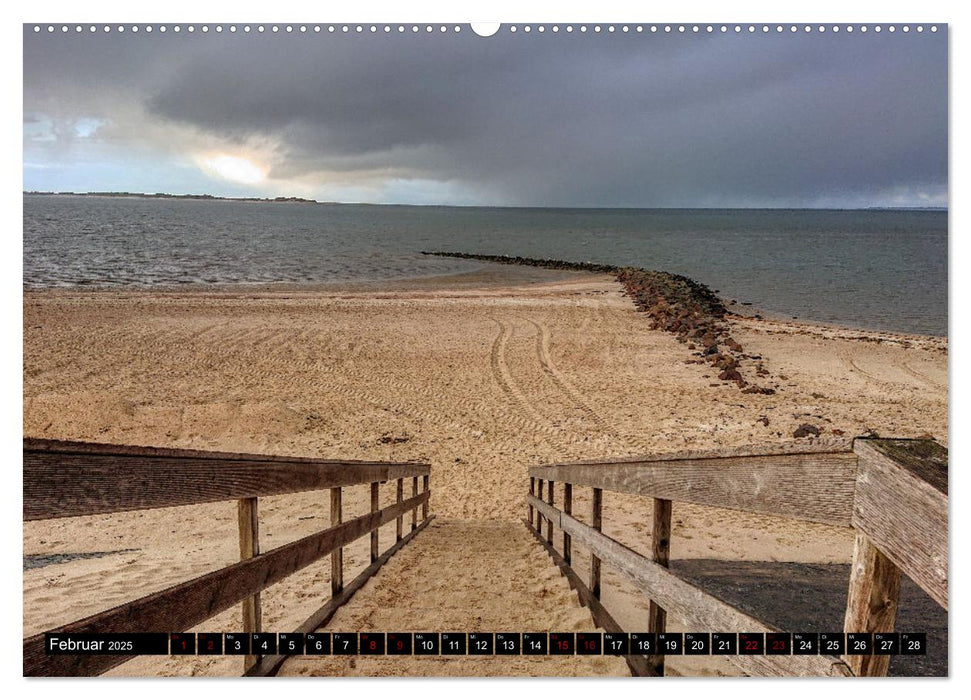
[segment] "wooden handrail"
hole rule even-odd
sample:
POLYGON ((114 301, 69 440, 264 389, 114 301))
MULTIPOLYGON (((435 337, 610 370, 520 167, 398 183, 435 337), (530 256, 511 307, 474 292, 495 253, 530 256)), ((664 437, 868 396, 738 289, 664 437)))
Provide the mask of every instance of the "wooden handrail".
POLYGON ((944 608, 948 608, 948 451, 932 440, 858 439, 854 445, 854 453, 860 457, 852 524, 857 531, 864 534, 882 553, 944 608))
MULTIPOLYGON (((128 660, 132 656, 46 655, 44 647, 45 633, 182 632, 239 603, 243 604, 244 632, 260 631, 259 592, 329 554, 333 557, 332 597, 304 625, 322 624, 393 554, 427 525, 429 496, 428 464, 321 460, 272 456, 24 439, 24 521, 117 512, 228 500, 238 500, 241 561, 169 588, 23 640, 24 675, 98 675, 128 660), (269 551, 260 552, 257 497, 319 489, 331 489, 331 527, 269 551), (342 547, 370 533, 372 564, 347 587, 343 586, 342 547), (341 520, 341 487, 368 483, 371 495, 371 512, 352 520, 341 520), (400 520, 411 510, 414 529, 382 555, 378 551, 377 531, 383 524, 400 520), (399 496, 394 504, 379 510, 379 484, 391 480, 397 481, 399 496), (411 499, 400 498, 402 479, 411 476, 415 485, 411 499), (423 512, 421 525, 416 524, 419 508, 423 512), (419 475, 424 488, 418 493, 419 475)), ((251 673, 273 672, 283 657, 267 659, 254 654, 246 657, 245 670, 251 673)))
MULTIPOLYGON (((533 496, 528 496, 529 502, 543 514, 544 518, 572 536, 574 542, 583 544, 603 562, 609 564, 665 609, 676 615, 686 623, 701 629, 716 629, 720 631, 757 632, 772 632, 777 630, 701 589, 665 567, 640 554, 533 496)), ((790 675, 839 676, 848 675, 846 668, 838 658, 825 656, 750 656, 742 655, 731 659, 745 671, 754 675, 790 675)))
POLYGON ((857 458, 847 441, 832 445, 774 446, 760 449, 744 448, 703 452, 689 452, 598 462, 580 462, 533 467, 529 471, 530 477, 668 500, 776 515, 850 528, 852 521, 857 458))
MULTIPOLYGON (((531 519, 524 522, 537 541, 547 552, 553 560, 554 564, 558 567, 572 589, 576 591, 581 605, 588 607, 596 624, 608 632, 623 633, 623 629, 585 583, 581 579, 571 566, 552 544, 547 543, 544 537, 533 525, 531 519)), ((624 657, 633 674, 638 677, 656 675, 647 658, 641 655, 630 655, 624 657)))
POLYGON ((283 494, 386 481, 411 476, 425 476, 431 471, 429 464, 326 460, 261 455, 43 440, 25 438, 23 457, 23 519, 27 521, 141 510, 283 494))
POLYGON ((723 447, 701 450, 680 450, 634 455, 606 460, 584 460, 532 466, 530 471, 544 469, 548 467, 596 465, 638 464, 669 461, 696 460, 704 460, 721 458, 756 457, 779 455, 788 455, 838 453, 852 452, 854 439, 839 438, 822 442, 807 443, 803 442, 784 442, 761 445, 747 445, 736 447, 723 447))
MULTIPOLYGON (((860 438, 827 444, 792 444, 672 453, 607 461, 588 461, 532 467, 529 471, 530 487, 526 502, 530 516, 527 526, 547 549, 596 619, 616 625, 599 600, 599 563, 607 562, 636 584, 651 600, 650 624, 659 631, 668 610, 689 624, 732 631, 774 631, 771 627, 707 593, 667 569, 667 528, 672 500, 758 513, 766 513, 851 528, 857 531, 844 626, 845 632, 893 632, 902 573, 907 575, 947 610, 948 600, 948 456, 946 448, 929 439, 860 438), (652 559, 643 556, 601 533, 602 490, 652 497, 656 516, 652 532, 652 559), (553 507, 553 496, 543 499, 543 481, 571 486, 585 486, 593 488, 593 527, 553 507), (575 540, 591 551, 591 587, 585 588, 567 562, 552 546, 551 525, 564 532, 564 553, 575 540), (548 524, 544 543, 541 520, 548 524)), ((841 660, 829 657, 738 656, 731 659, 749 673, 795 675, 887 675, 889 657, 877 655, 845 655, 841 660)), ((664 673, 656 659, 646 659, 648 673, 664 673)), ((644 670, 643 662, 627 660, 636 674, 644 670)))
MULTIPOLYGON (((853 518, 856 534, 844 625, 846 632, 893 632, 903 572, 946 610, 948 606, 948 454, 945 448, 930 439, 913 440, 868 438, 854 441, 854 451, 859 460, 853 518)), ((844 656, 855 675, 885 676, 890 668, 888 656, 844 656)))
MULTIPOLYGON (((132 632, 174 632, 186 630, 223 611, 374 530, 427 501, 429 492, 424 492, 417 496, 375 512, 364 515, 237 563, 81 620, 47 631, 47 633, 132 632)), ((101 673, 129 659, 125 656, 49 656, 44 653, 44 632, 23 640, 24 675, 91 675, 101 673)))

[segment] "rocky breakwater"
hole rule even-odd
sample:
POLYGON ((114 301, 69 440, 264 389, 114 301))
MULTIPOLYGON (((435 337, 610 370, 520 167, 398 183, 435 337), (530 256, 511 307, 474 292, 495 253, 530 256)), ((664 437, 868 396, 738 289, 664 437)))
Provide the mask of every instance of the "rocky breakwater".
POLYGON ((746 354, 743 347, 732 336, 727 318, 729 313, 722 302, 710 288, 686 277, 666 272, 645 270, 640 268, 622 268, 617 273, 617 278, 639 311, 646 313, 651 320, 652 328, 672 333, 693 352, 695 359, 688 362, 710 365, 719 372, 718 379, 724 382, 734 382, 744 393, 775 394, 775 388, 758 385, 742 376, 743 362, 748 373, 764 379, 770 375, 763 365, 761 355, 746 354))
POLYGON ((582 271, 617 275, 623 269, 616 266, 585 262, 572 262, 553 259, 539 259, 517 256, 491 255, 437 251, 422 251, 423 255, 477 260, 502 264, 527 266, 570 271, 582 271))
POLYGON ((734 383, 744 394, 775 394, 775 388, 756 384, 756 377, 764 382, 770 377, 760 355, 746 354, 743 347, 732 337, 728 318, 730 314, 718 296, 707 286, 683 276, 667 272, 592 263, 496 255, 422 251, 426 255, 471 259, 504 264, 525 265, 560 270, 593 272, 614 275, 637 309, 649 316, 652 328, 675 334, 679 342, 684 343, 694 356, 686 362, 713 366, 720 381, 734 383))

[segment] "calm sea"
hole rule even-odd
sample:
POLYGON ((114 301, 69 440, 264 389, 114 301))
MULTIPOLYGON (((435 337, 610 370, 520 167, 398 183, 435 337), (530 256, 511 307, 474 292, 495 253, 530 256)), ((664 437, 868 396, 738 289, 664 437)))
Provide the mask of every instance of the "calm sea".
POLYGON ((26 288, 65 287, 82 285, 124 287, 191 284, 306 283, 394 279, 469 271, 481 267, 478 262, 421 256, 420 250, 445 250, 631 265, 680 273, 707 284, 724 296, 777 314, 856 327, 938 335, 947 334, 947 212, 936 211, 884 210, 592 210, 323 205, 24 195, 24 284, 26 288))

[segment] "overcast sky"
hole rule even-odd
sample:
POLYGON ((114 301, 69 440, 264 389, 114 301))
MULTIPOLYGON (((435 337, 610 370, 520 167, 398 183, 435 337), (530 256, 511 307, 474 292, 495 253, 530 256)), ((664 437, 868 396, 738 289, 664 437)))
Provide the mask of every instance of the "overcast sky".
POLYGON ((485 39, 464 28, 460 34, 328 34, 158 33, 36 33, 24 28, 24 188, 28 190, 206 193, 231 196, 304 196, 319 200, 529 206, 674 207, 796 207, 941 206, 947 204, 947 39, 944 27, 936 33, 714 34, 501 33, 485 39))

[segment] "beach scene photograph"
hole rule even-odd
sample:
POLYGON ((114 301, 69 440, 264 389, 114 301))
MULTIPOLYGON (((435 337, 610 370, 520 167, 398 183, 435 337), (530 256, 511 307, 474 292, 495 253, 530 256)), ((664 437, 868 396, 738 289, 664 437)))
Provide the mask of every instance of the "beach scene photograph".
POLYGON ((948 677, 949 673, 948 24, 871 24, 28 24, 23 25, 23 421, 22 624, 24 676, 179 677, 948 677))

